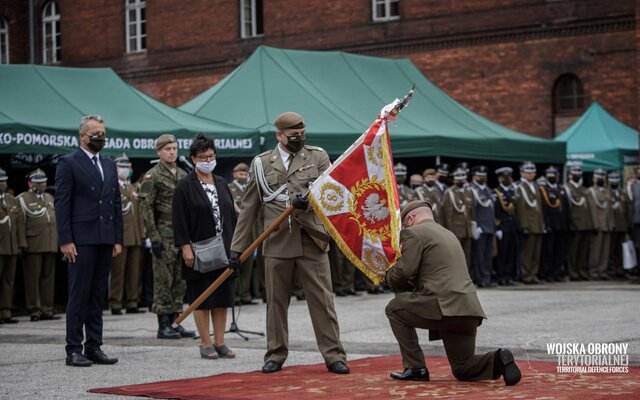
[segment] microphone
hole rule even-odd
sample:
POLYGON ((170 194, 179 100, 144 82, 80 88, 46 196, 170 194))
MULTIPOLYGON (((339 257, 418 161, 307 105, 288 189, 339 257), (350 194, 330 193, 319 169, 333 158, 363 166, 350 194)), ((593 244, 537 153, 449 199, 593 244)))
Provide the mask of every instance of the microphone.
POLYGON ((192 163, 183 155, 180 155, 178 159, 189 171, 187 172, 190 172, 194 170, 194 167, 192 163))

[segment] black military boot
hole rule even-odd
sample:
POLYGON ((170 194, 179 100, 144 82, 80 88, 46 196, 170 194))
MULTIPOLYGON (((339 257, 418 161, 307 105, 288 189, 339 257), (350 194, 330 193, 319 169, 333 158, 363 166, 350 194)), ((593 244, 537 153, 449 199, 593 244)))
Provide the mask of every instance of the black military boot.
POLYGON ((159 327, 157 334, 157 338, 162 339, 178 339, 182 336, 178 332, 171 327, 171 314, 157 314, 159 327))
MULTIPOLYGON (((177 325, 177 327, 172 329, 179 333, 182 338, 192 338, 196 335, 194 331, 190 331, 185 329, 185 328, 180 325, 177 325)), ((176 320, 179 315, 179 313, 173 313, 171 316, 171 325, 176 320)))

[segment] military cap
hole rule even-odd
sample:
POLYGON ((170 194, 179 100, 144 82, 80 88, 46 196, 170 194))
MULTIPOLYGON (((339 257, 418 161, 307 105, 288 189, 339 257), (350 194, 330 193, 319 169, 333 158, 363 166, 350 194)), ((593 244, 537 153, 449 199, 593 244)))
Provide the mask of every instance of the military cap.
POLYGON ((436 175, 436 170, 432 168, 425 169, 422 175, 423 177, 431 175, 436 175))
POLYGON ((42 183, 47 182, 47 177, 44 171, 38 168, 25 176, 29 179, 28 180, 34 183, 42 183))
POLYGON ((0 169, 0 181, 6 181, 8 180, 8 176, 5 170, 1 168, 0 169))
POLYGON ((173 143, 176 143, 177 141, 174 135, 170 134, 164 134, 162 135, 161 135, 157 138, 155 146, 156 150, 158 150, 162 149, 165 145, 173 143))
POLYGON ((535 164, 530 161, 524 161, 520 166, 520 171, 526 173, 536 173, 536 168, 535 164))
POLYGON ((606 171, 605 170, 601 168, 597 168, 593 173, 593 177, 594 179, 598 178, 601 179, 605 179, 607 175, 606 171))
POLYGON ((545 175, 548 176, 557 176, 559 173, 559 171, 555 166, 551 165, 545 171, 545 175))
POLYGON ((118 154, 120 155, 115 156, 114 160, 115 162, 118 167, 130 167, 131 163, 128 157, 125 153, 118 154))
POLYGON ((237 172, 241 171, 248 172, 249 170, 249 168, 247 164, 243 163, 239 163, 234 167, 233 172, 237 172))
POLYGON ((474 166, 472 169, 473 174, 476 176, 484 177, 488 175, 487 174, 488 168, 487 167, 483 165, 478 165, 480 166, 474 166))
POLYGON ((445 163, 444 163, 437 166, 437 173, 446 175, 447 177, 449 174, 449 165, 445 163))
POLYGON ((401 213, 401 221, 403 221, 407 215, 407 214, 416 209, 422 207, 427 207, 431 209, 431 205, 428 201, 422 200, 415 200, 410 202, 403 208, 403 209, 401 213))
POLYGON ((456 168, 464 170, 467 174, 469 171, 469 163, 465 162, 460 162, 456 167, 456 168))
POLYGON ((608 179, 610 183, 619 183, 621 178, 619 172, 617 171, 610 171, 608 175, 608 179))
POLYGON ((580 176, 584 173, 583 172, 581 166, 577 164, 575 164, 570 166, 569 172, 571 175, 580 176))
POLYGON ((394 167, 394 174, 397 175, 406 175, 407 173, 407 166, 401 163, 397 163, 394 167))
POLYGON ((505 167, 501 167, 495 170, 495 174, 503 176, 510 175, 513 173, 513 168, 506 166, 505 167))
POLYGON ((467 177, 467 173, 464 169, 460 168, 457 168, 453 173, 453 179, 456 180, 460 181, 461 180, 465 180, 467 177))
POLYGON ((300 114, 293 112, 284 112, 277 117, 274 122, 275 127, 280 131, 293 128, 296 129, 304 128, 304 118, 300 114))

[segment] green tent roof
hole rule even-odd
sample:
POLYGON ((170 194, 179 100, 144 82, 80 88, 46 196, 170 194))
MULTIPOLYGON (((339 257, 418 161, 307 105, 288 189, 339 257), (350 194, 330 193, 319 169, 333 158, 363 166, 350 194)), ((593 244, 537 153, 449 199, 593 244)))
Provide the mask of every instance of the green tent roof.
POLYGON ((629 164, 638 164, 639 139, 637 131, 622 123, 610 114, 595 101, 583 115, 580 119, 559 136, 554 139, 559 142, 565 142, 567 146, 567 159, 572 162, 581 163, 585 171, 592 171, 597 168, 614 169, 620 169, 629 164))
POLYGON ((191 139, 198 132, 210 133, 216 140, 220 154, 224 156, 250 156, 259 151, 259 135, 257 131, 197 117, 168 106, 145 95, 124 82, 110 69, 89 69, 48 67, 29 65, 2 65, 0 69, 0 153, 31 153, 54 154, 66 153, 78 147, 78 129, 81 117, 88 114, 99 114, 105 120, 108 141, 104 153, 108 155, 125 152, 131 157, 157 157, 153 140, 163 133, 173 133, 180 139, 178 144, 181 149, 188 148, 191 139))
POLYGON ((395 126, 389 127, 395 157, 446 156, 464 158, 514 161, 565 162, 565 149, 563 144, 517 132, 490 121, 470 111, 444 93, 423 75, 410 60, 402 59, 388 59, 356 55, 340 52, 318 52, 279 49, 261 46, 246 61, 223 80, 179 108, 196 115, 259 130, 265 136, 266 142, 262 148, 272 148, 275 143, 273 120, 283 111, 296 111, 305 117, 309 143, 323 147, 333 156, 339 156, 371 124, 382 107, 397 97, 403 96, 415 82, 416 91, 411 105, 402 112, 395 126))

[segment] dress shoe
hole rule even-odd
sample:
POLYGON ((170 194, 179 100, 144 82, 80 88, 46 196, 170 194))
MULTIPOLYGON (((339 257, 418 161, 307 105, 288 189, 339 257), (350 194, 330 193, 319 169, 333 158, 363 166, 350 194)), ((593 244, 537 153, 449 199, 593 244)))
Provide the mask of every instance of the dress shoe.
POLYGON ((390 377, 397 380, 418 381, 429 381, 429 372, 427 368, 407 368, 401 373, 394 372, 390 373, 390 377))
POLYGON ((75 352, 66 357, 66 361, 65 362, 67 366, 82 367, 87 367, 93 365, 93 362, 82 354, 83 353, 75 352))
POLYGON ((349 374, 350 370, 346 363, 343 361, 337 361, 333 363, 328 367, 329 372, 331 372, 337 374, 349 374))
POLYGON ((11 317, 7 317, 2 319, 2 323, 9 324, 15 324, 19 322, 18 320, 11 317))
POLYGON ((337 297, 344 297, 348 295, 343 291, 336 291, 335 294, 337 297))
POLYGON ((306 299, 305 295, 303 294, 299 294, 295 295, 295 296, 298 301, 305 301, 306 299))
POLYGON ((85 353, 85 357, 90 360, 97 364, 108 365, 114 364, 118 362, 118 358, 111 358, 106 355, 102 350, 97 350, 90 353, 86 354, 85 353))
POLYGON ((60 320, 61 318, 62 317, 51 314, 43 314, 40 318, 40 320, 60 320))
POLYGON ((133 308, 127 308, 126 311, 127 314, 139 314, 146 313, 146 310, 135 307, 133 308))
POLYGON ((511 351, 502 347, 496 353, 494 357, 494 370, 500 374, 496 378, 502 375, 506 386, 516 385, 521 380, 521 371, 515 363, 514 357, 511 351))
POLYGON ((31 315, 30 319, 33 323, 34 322, 40 321, 40 316, 38 315, 31 315))
POLYGON ((122 315, 122 310, 119 308, 112 308, 111 310, 111 314, 114 315, 122 315))
POLYGON ((262 368, 262 372, 265 373, 271 373, 279 371, 282 369, 282 364, 278 363, 275 361, 267 361, 262 368))

